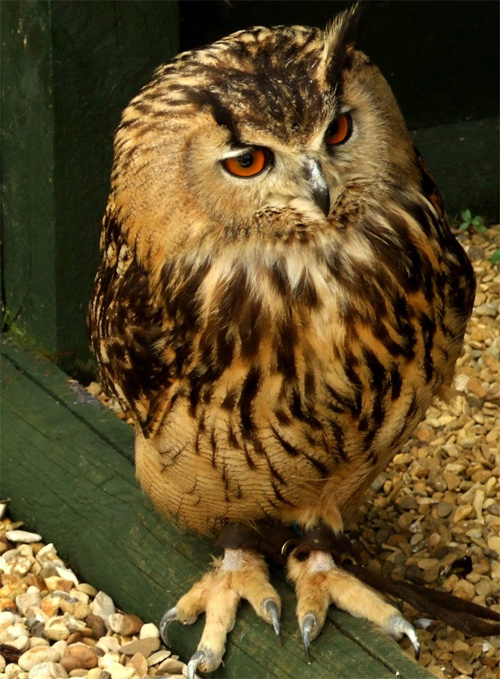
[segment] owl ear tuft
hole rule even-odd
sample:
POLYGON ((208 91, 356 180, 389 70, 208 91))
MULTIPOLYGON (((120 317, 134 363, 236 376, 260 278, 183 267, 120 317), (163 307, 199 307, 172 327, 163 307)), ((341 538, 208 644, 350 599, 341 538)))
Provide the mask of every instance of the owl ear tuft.
POLYGON ((325 31, 325 48, 323 61, 324 67, 324 74, 326 82, 335 87, 341 79, 342 71, 349 66, 358 36, 361 24, 363 11, 361 2, 356 2, 353 6, 342 12, 337 15, 325 31))

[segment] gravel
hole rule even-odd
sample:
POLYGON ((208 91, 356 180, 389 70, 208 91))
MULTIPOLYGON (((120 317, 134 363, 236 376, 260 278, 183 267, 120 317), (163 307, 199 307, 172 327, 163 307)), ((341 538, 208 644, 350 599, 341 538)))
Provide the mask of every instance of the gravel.
MULTIPOLYGON (((87 583, 80 583, 75 575, 61 560, 53 544, 43 544, 40 535, 19 529, 22 523, 13 524, 7 516, 0 523, 0 571, 2 578, 0 593, 0 676, 9 679, 43 679, 77 677, 92 679, 136 679, 147 676, 186 677, 187 666, 160 642, 158 626, 144 622, 137 616, 119 611, 110 597, 87 583)), ((2 516, 7 503, 0 503, 2 516)))
MULTIPOLYGON (((405 579, 441 589, 500 612, 500 269, 489 258, 500 246, 500 226, 493 226, 484 233, 459 234, 474 264, 478 286, 475 308, 466 337, 464 350, 456 368, 455 395, 447 403, 437 398, 413 436, 374 483, 359 509, 347 521, 348 534, 361 547, 363 564, 394 579, 405 579)), ((185 677, 187 666, 160 643, 158 627, 117 609, 110 597, 78 579, 61 561, 53 544, 44 545, 40 537, 5 518, 6 507, 0 504, 0 571, 3 575, 0 600, 0 677, 26 679, 47 679, 51 677, 88 677, 92 679, 134 679, 143 676, 185 677)), ((485 639, 467 636, 437 621, 419 621, 419 614, 406 604, 403 609, 406 618, 417 625, 422 650, 419 662, 441 679, 497 679, 500 662, 500 636, 485 639)), ((118 404, 104 395, 99 385, 93 383, 86 389, 124 419, 118 404)))

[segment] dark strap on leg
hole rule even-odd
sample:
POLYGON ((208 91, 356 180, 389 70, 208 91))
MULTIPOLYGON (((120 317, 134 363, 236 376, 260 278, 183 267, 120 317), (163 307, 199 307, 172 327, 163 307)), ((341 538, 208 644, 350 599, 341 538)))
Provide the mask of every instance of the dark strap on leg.
POLYGON ((490 609, 454 596, 448 593, 405 581, 393 581, 359 564, 359 556, 352 542, 344 535, 337 535, 324 524, 301 535, 294 527, 266 522, 258 522, 252 525, 240 523, 229 524, 223 528, 216 544, 219 548, 237 549, 241 548, 252 549, 263 554, 279 565, 285 565, 291 552, 299 559, 306 559, 311 551, 318 550, 329 552, 337 564, 363 582, 376 590, 403 600, 430 618, 440 620, 470 636, 491 636, 500 633, 499 615, 490 609))

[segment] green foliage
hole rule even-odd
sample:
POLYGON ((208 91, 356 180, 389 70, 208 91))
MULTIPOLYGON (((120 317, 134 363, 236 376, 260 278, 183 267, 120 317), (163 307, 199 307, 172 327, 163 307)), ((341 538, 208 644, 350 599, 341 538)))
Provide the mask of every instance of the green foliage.
POLYGON ((472 212, 468 209, 461 211, 460 215, 463 222, 458 226, 459 230, 464 231, 470 228, 475 231, 479 233, 483 233, 487 231, 487 227, 484 222, 483 218, 479 216, 472 217, 472 212))
POLYGON ((498 249, 496 249, 490 258, 490 261, 494 264, 500 265, 500 248, 498 249))

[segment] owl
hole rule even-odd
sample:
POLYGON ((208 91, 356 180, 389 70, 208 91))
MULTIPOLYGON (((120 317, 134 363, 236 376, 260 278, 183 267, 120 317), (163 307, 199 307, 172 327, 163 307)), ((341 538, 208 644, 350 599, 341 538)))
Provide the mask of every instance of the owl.
MULTIPOLYGON (((137 477, 158 511, 192 530, 218 537, 224 554, 163 618, 162 629, 176 619, 189 625, 204 611, 207 621, 198 647, 189 663, 189 677, 218 668, 240 599, 248 600, 257 614, 279 634, 281 601, 271 583, 259 536, 279 540, 281 526, 292 526, 301 539, 342 533, 344 518, 410 435, 434 397, 450 386, 475 294, 471 265, 449 228, 437 190, 412 142, 390 87, 374 64, 355 45, 360 12, 353 7, 337 16, 326 30, 300 26, 244 29, 205 47, 185 52, 159 68, 151 80, 125 110, 115 138, 111 189, 101 237, 101 259, 89 312, 90 337, 103 385, 135 420, 137 477)), ((395 607, 336 564, 324 538, 313 539, 309 551, 290 549, 287 568, 297 596, 297 616, 306 650, 322 628, 330 603, 376 624, 396 639, 406 634, 418 650, 418 635, 395 607)))

